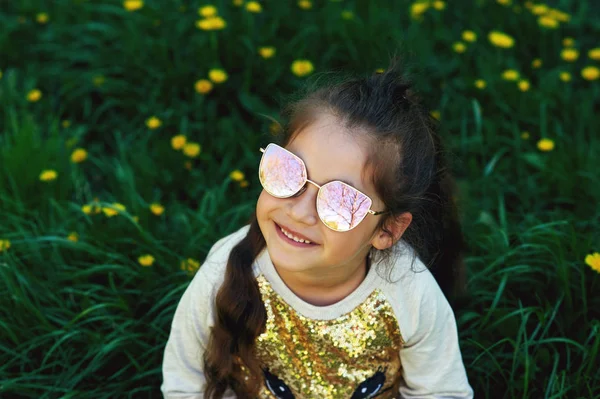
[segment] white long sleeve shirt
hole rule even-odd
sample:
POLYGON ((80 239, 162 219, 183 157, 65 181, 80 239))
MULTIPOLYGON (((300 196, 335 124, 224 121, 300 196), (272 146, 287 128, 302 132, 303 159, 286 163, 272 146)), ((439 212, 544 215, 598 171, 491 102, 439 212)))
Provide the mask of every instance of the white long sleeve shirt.
MULTIPOLYGON (((267 314, 266 329, 257 339, 257 354, 263 370, 264 383, 259 394, 259 399, 317 398, 321 399, 400 398, 473 398, 473 392, 467 378, 459 346, 455 317, 451 308, 434 278, 417 256, 412 264, 411 247, 402 240, 395 247, 397 255, 392 274, 385 279, 378 274, 375 262, 358 288, 339 302, 326 306, 315 306, 304 301, 293 293, 278 275, 266 248, 252 264, 267 314)), ((202 359, 214 321, 215 309, 215 296, 224 279, 225 269, 230 251, 247 233, 249 226, 245 226, 236 232, 218 241, 209 252, 207 258, 185 291, 176 309, 164 355, 162 392, 165 398, 203 399, 205 383, 202 359)), ((224 395, 227 399, 236 397, 229 388, 224 395)))

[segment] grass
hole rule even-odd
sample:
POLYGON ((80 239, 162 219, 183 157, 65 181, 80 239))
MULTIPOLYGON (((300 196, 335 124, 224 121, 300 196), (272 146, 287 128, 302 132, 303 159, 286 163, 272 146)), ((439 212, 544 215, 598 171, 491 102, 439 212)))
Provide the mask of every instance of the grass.
POLYGON ((206 31, 197 28, 198 8, 206 3, 179 0, 171 2, 145 1, 141 10, 127 11, 121 1, 30 0, 6 4, 0 12, 0 205, 0 239, 11 244, 0 252, 0 395, 9 398, 71 398, 160 397, 161 361, 174 310, 194 271, 194 261, 201 262, 214 242, 245 224, 261 189, 256 176, 259 146, 269 143, 271 122, 288 96, 325 72, 343 70, 365 75, 386 66, 389 54, 399 48, 412 62, 408 65, 426 104, 438 112, 460 190, 458 200, 467 241, 470 301, 456 313, 464 362, 477 398, 600 398, 599 350, 600 346, 600 276, 584 262, 586 255, 600 251, 600 170, 598 166, 600 81, 585 79, 582 70, 600 66, 587 52, 598 45, 600 26, 594 1, 553 1, 546 5, 570 16, 555 28, 541 27, 539 19, 550 12, 538 3, 501 4, 494 1, 453 2, 438 10, 434 3, 419 17, 411 17, 411 2, 316 1, 305 11, 294 2, 264 1, 262 13, 253 14, 229 1, 213 1, 227 25, 224 30, 206 31), (206 94, 196 92, 193 85, 213 68, 223 69, 229 77, 206 94), (201 146, 200 154, 193 157, 171 147, 171 138, 180 133, 201 146), (298 59, 310 60, 316 69, 310 77, 296 77, 289 68, 298 59), (516 69, 531 85, 526 92, 500 76, 505 69, 516 69), (515 38, 512 48, 493 47, 487 37, 495 29, 515 38), (478 35, 462 54, 452 49, 465 29, 478 35), (570 37, 580 56, 571 63, 560 56, 570 37), (69 160, 75 148, 85 148, 88 158, 78 164, 69 160), (276 54, 267 60, 256 54, 260 46, 275 46, 276 54), (57 179, 45 182, 38 178, 46 168, 56 171, 57 179), (555 146, 550 152, 538 149, 539 139, 551 139, 555 146), (244 173, 243 185, 229 176, 234 169, 244 173), (162 124, 153 130, 145 122, 154 115, 162 124), (29 91, 41 90, 40 100, 27 101, 29 91), (156 216, 149 207, 160 202, 165 212, 156 216), (152 256, 152 266, 140 265, 142 255, 152 256), (486 80, 485 90, 474 87, 475 79, 486 80), (560 72, 570 72, 571 81, 560 80, 560 72), (543 62, 538 69, 531 65, 536 57, 543 62))

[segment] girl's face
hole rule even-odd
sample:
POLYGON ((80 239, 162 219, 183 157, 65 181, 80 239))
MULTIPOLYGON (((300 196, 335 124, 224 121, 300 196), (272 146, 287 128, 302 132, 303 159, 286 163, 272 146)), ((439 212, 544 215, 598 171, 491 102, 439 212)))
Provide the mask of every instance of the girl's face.
MULTIPOLYGON (((273 263, 280 272, 297 273, 310 277, 340 276, 357 270, 362 266, 371 247, 380 235, 375 230, 381 216, 368 215, 352 230, 345 232, 337 232, 330 229, 320 220, 316 209, 317 187, 309 183, 299 196, 290 198, 275 198, 264 190, 259 197, 256 211, 258 223, 265 239, 268 251, 273 263), (281 234, 280 226, 289 232, 295 232, 311 241, 314 245, 296 246, 281 234)), ((366 153, 360 142, 354 139, 338 122, 334 116, 324 114, 298 134, 286 148, 304 161, 307 169, 309 179, 321 185, 334 180, 344 181, 369 196, 373 202, 371 209, 375 211, 384 210, 384 206, 370 181, 361 178, 366 159, 366 153)))

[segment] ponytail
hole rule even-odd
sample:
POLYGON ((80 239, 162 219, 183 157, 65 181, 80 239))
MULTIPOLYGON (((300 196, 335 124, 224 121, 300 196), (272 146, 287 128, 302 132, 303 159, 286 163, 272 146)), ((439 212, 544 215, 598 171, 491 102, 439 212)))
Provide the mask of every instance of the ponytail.
POLYGON ((456 194, 456 187, 454 179, 447 166, 439 135, 434 130, 432 134, 435 148, 435 176, 425 195, 429 201, 425 201, 430 218, 431 229, 426 229, 430 232, 425 234, 425 254, 423 261, 428 264, 431 272, 446 297, 453 306, 466 295, 466 269, 464 260, 465 241, 462 230, 457 205, 455 200, 456 194))
POLYGON ((266 312, 252 268, 253 262, 266 245, 255 215, 252 215, 249 232, 231 251, 226 268, 224 281, 216 296, 216 320, 211 332, 208 346, 204 356, 204 366, 206 381, 205 399, 221 399, 229 386, 240 399, 256 397, 259 391, 262 372, 254 353, 256 339, 263 331, 266 319, 266 312))

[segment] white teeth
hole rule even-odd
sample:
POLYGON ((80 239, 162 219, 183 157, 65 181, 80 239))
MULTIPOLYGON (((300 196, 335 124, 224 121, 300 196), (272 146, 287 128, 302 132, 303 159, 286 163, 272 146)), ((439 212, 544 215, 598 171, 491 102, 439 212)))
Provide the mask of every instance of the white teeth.
POLYGON ((297 242, 310 244, 311 243, 310 241, 301 239, 291 234, 280 227, 281 231, 289 238, 297 242))

